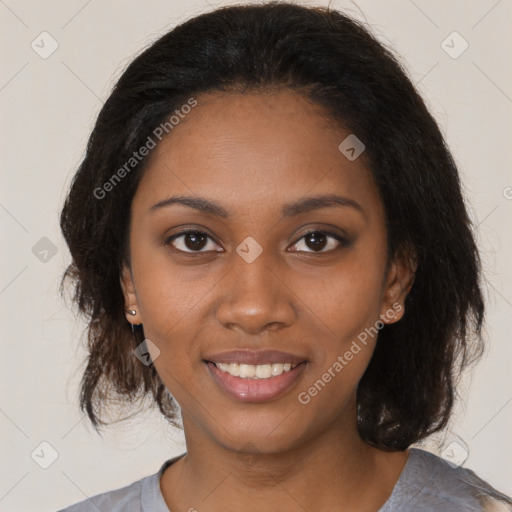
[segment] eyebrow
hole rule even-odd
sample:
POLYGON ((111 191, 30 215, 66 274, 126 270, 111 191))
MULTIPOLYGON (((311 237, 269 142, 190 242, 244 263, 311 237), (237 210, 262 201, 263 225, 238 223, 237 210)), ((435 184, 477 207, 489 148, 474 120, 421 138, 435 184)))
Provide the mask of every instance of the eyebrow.
MULTIPOLYGON (((348 207, 353 209, 365 216, 365 212, 359 203, 350 198, 333 194, 325 194, 316 196, 308 197, 283 205, 281 212, 283 218, 287 218, 323 208, 342 207, 348 207)), ((202 197, 192 196, 175 196, 162 200, 150 207, 151 212, 177 204, 183 205, 197 210, 203 213, 212 215, 227 219, 230 218, 230 213, 223 207, 217 203, 202 197)))

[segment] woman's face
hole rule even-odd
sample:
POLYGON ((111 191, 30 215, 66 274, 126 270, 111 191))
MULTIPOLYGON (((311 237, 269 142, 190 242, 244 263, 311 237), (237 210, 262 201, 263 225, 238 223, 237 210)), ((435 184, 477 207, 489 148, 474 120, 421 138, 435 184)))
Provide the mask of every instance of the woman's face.
POLYGON ((237 451, 248 445, 261 452, 283 451, 311 438, 331 425, 348 425, 355 430, 355 400, 357 385, 369 362, 376 342, 376 328, 401 319, 403 301, 412 276, 405 264, 391 262, 387 268, 387 246, 384 211, 376 186, 360 158, 353 159, 351 149, 342 153, 339 147, 350 133, 328 122, 319 108, 293 92, 284 90, 271 93, 228 93, 197 96, 198 105, 185 115, 155 150, 132 203, 130 238, 131 269, 123 268, 122 283, 127 306, 135 306, 138 314, 129 321, 143 324, 145 336, 161 351, 153 362, 162 380, 181 406, 185 431, 201 434, 223 446, 237 451), (186 235, 179 234, 185 229, 200 233, 186 235))

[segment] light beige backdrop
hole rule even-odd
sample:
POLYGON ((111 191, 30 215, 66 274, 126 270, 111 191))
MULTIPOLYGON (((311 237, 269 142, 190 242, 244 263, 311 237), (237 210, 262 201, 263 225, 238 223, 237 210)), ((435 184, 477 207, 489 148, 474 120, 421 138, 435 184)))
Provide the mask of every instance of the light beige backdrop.
MULTIPOLYGON (((1 163, 0 214, 2 250, 0 281, 1 347, 0 429, 2 446, 0 488, 0 510, 12 512, 52 511, 98 493, 123 486, 157 471, 165 459, 184 451, 182 435, 167 428, 157 413, 149 413, 112 429, 103 439, 96 435, 77 409, 77 391, 84 354, 79 341, 83 328, 59 297, 56 287, 70 258, 58 228, 58 213, 72 175, 80 161, 95 118, 117 77, 133 56, 175 24, 191 16, 229 2, 173 0, 133 1, 95 0, 0 0, 0 30, 3 53, 0 82, 1 128, 1 163)), ((350 1, 331 1, 331 5, 370 23, 381 40, 395 47, 439 122, 454 153, 470 201, 485 264, 489 348, 483 360, 460 391, 465 405, 460 405, 446 437, 439 437, 429 448, 458 464, 462 463, 505 492, 512 495, 512 388, 510 372, 512 345, 510 339, 512 305, 511 234, 512 216, 512 68, 510 64, 512 45, 512 3, 508 0, 366 0, 350 1)), ((327 6, 327 0, 309 3, 327 6)))

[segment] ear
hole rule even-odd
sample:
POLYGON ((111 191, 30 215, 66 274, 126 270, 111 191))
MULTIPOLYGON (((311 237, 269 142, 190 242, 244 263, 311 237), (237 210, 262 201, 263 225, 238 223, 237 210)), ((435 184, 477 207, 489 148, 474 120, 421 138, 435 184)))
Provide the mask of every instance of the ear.
POLYGON ((138 305, 136 293, 130 266, 126 262, 122 268, 120 274, 120 283, 124 298, 125 304, 125 315, 128 322, 134 325, 138 325, 142 323, 142 320, 138 305))
POLYGON ((399 321, 403 316, 405 312, 404 302, 413 285, 417 266, 417 261, 416 254, 410 249, 403 249, 397 253, 390 263, 386 277, 383 292, 383 296, 380 317, 381 321, 386 324, 391 324, 399 321))

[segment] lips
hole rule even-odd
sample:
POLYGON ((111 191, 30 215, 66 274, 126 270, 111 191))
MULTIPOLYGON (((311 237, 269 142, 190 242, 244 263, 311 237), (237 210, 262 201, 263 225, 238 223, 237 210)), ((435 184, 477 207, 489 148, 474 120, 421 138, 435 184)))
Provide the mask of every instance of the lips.
POLYGON ((265 402, 275 399, 291 389, 297 382, 305 370, 307 361, 306 357, 275 350, 262 350, 258 351, 248 350, 235 350, 208 355, 204 359, 209 375, 224 394, 233 399, 244 402, 265 402), (249 365, 262 367, 264 365, 287 365, 292 367, 274 376, 266 376, 266 378, 242 377, 233 375, 227 372, 224 365, 249 365))
POLYGON ((256 351, 247 349, 245 350, 235 350, 217 353, 208 355, 203 358, 206 361, 217 363, 232 363, 253 365, 272 364, 284 364, 288 363, 295 364, 299 364, 306 361, 306 357, 275 350, 262 350, 256 351))

